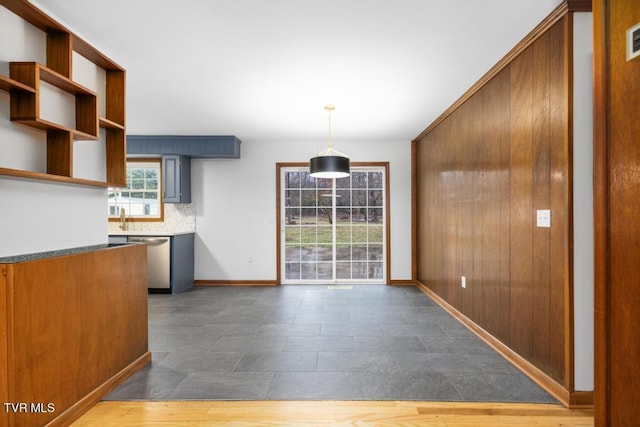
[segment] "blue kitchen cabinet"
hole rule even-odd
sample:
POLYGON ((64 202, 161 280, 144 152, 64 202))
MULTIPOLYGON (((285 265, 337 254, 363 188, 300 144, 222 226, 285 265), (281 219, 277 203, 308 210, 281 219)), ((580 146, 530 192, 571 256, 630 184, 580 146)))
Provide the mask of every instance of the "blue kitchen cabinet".
POLYGON ((166 203, 191 203, 191 180, 190 157, 181 155, 162 155, 163 165, 163 201, 166 203))

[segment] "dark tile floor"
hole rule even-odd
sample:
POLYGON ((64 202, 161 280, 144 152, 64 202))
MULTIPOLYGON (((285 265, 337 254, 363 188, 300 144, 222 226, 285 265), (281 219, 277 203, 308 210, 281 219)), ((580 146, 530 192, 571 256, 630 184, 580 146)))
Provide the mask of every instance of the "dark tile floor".
POLYGON ((490 348, 416 288, 375 285, 355 285, 350 289, 331 289, 327 286, 287 286, 275 287, 199 287, 179 295, 149 295, 149 347, 153 354, 153 362, 133 376, 108 396, 106 400, 299 400, 303 399, 332 400, 428 400, 453 401, 556 402, 553 398, 490 348))

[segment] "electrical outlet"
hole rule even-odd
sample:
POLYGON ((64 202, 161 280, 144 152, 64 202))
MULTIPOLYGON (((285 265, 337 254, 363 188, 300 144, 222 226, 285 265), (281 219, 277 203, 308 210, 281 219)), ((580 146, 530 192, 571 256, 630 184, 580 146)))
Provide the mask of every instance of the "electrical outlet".
POLYGON ((536 213, 536 223, 537 227, 542 228, 550 228, 551 226, 551 211, 549 210, 537 210, 536 213))
POLYGON ((466 288, 466 278, 465 276, 461 276, 461 286, 462 288, 466 288))

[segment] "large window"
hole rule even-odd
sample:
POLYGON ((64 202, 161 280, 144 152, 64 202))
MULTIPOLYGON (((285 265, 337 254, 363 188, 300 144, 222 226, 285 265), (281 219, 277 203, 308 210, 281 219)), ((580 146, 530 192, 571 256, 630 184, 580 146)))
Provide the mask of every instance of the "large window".
POLYGON ((163 214, 161 180, 161 163, 159 158, 149 160, 138 160, 131 162, 127 162, 126 188, 108 188, 108 212, 110 219, 117 219, 124 212, 128 220, 162 220, 163 214))
POLYGON ((386 228, 385 193, 386 168, 382 166, 351 166, 351 177, 336 179, 315 179, 309 175, 308 167, 284 167, 280 168, 281 220, 281 277, 283 283, 354 283, 384 283, 386 279, 386 251, 385 232, 386 228))

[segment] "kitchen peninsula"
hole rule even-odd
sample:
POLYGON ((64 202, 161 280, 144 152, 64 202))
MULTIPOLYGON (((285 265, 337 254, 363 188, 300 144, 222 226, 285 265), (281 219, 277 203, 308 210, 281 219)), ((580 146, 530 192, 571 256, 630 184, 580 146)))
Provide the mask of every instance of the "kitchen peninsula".
POLYGON ((146 270, 146 246, 136 244, 113 245, 100 245, 10 257, 0 258, 0 311, 7 314, 0 323, 0 336, 7 337, 0 345, 0 400, 14 404, 27 403, 27 411, 1 411, 0 425, 19 426, 66 425, 98 401, 129 376, 151 360, 148 344, 146 270))

